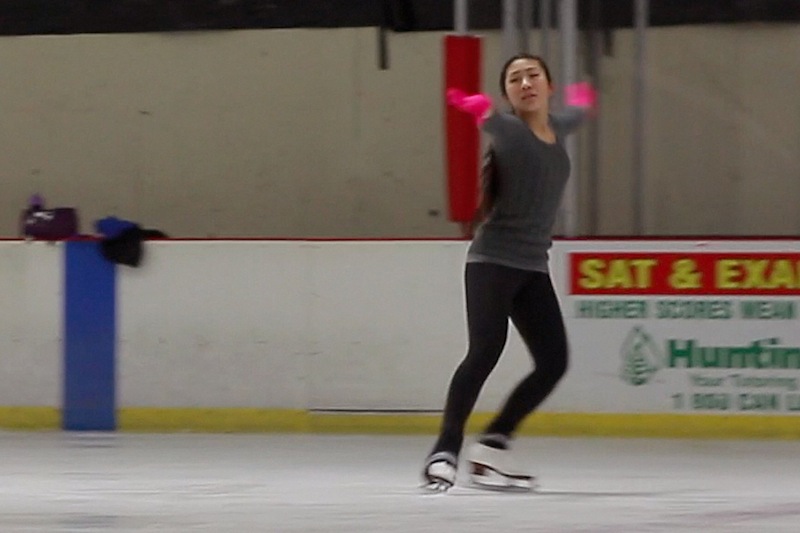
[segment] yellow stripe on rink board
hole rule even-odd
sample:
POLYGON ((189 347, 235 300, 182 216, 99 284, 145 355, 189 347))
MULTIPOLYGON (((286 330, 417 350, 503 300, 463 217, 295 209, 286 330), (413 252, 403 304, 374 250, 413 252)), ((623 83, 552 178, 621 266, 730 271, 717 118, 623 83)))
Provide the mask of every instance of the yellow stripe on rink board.
POLYGON ((534 435, 567 436, 675 438, 749 439, 800 439, 800 417, 788 416, 711 415, 677 414, 589 414, 567 413, 539 413, 526 421, 521 429, 521 434, 534 435))
MULTIPOLYGON (((440 418, 439 414, 393 413, 370 412, 366 413, 332 412, 275 409, 215 408, 124 408, 119 411, 119 428, 123 431, 152 432, 194 431, 199 432, 268 432, 414 435, 433 435, 439 430, 440 418)), ((537 413, 529 418, 520 429, 519 434, 529 436, 687 438, 788 439, 800 439, 800 417, 781 416, 642 414, 548 413, 537 413)), ((467 426, 467 433, 475 433, 481 430, 493 416, 488 413, 478 413, 471 417, 467 426)))
MULTIPOLYGON (((224 408, 123 408, 118 410, 118 426, 120 431, 135 432, 280 433, 314 433, 412 435, 433 435, 439 430, 440 414, 368 412, 364 413, 312 411, 292 409, 224 408)), ((519 434, 527 436, 683 438, 738 439, 800 439, 800 416, 639 414, 551 413, 543 412, 531 416, 520 429, 519 434)), ((0 429, 25 430, 60 430, 61 417, 60 409, 49 407, 0 407, 0 429)), ((476 433, 486 426, 492 415, 488 413, 478 413, 471 417, 467 426, 467 433, 476 433)))
POLYGON ((145 432, 174 432, 187 431, 220 433, 281 432, 293 433, 310 431, 309 412, 304 410, 243 408, 123 408, 118 410, 118 427, 120 431, 145 432))
POLYGON ((52 407, 0 406, 0 428, 4 429, 23 430, 53 430, 60 429, 61 425, 61 415, 59 409, 52 407))

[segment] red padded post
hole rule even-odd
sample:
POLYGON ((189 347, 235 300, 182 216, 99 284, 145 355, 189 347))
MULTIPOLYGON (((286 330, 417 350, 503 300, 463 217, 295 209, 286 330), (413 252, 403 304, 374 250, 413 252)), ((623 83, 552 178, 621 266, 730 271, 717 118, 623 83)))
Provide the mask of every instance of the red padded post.
POLYGON ((447 105, 445 93, 448 88, 457 88, 469 94, 481 92, 482 45, 480 37, 465 35, 447 35, 444 40, 444 88, 442 96, 445 113, 447 186, 448 194, 448 219, 455 222, 468 222, 473 220, 477 207, 477 198, 480 157, 480 133, 473 118, 468 114, 447 105))

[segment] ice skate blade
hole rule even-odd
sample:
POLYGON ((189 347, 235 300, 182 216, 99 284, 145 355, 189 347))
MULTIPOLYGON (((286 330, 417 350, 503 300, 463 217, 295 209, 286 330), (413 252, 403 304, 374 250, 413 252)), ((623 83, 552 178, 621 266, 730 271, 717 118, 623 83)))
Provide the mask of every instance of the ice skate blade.
POLYGON ((531 494, 536 492, 536 487, 523 487, 511 485, 492 485, 486 484, 472 478, 470 485, 473 488, 485 491, 502 493, 513 494, 531 494))
POLYGON ((422 485, 420 488, 425 494, 442 494, 446 493, 449 489, 453 487, 453 484, 448 481, 444 480, 436 480, 432 479, 422 485))
POLYGON ((521 474, 511 475, 500 472, 487 465, 476 463, 470 463, 470 479, 473 485, 481 489, 511 492, 532 492, 536 487, 535 479, 533 476, 521 474))

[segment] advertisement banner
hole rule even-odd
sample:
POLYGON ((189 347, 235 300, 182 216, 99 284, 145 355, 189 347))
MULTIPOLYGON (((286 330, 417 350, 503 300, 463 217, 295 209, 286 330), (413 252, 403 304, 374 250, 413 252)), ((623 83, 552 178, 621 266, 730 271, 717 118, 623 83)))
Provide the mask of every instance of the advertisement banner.
POLYGON ((788 241, 718 241, 697 243, 681 241, 567 241, 554 250, 558 255, 560 292, 581 394, 594 398, 595 411, 602 412, 792 415, 800 414, 800 242, 788 241))

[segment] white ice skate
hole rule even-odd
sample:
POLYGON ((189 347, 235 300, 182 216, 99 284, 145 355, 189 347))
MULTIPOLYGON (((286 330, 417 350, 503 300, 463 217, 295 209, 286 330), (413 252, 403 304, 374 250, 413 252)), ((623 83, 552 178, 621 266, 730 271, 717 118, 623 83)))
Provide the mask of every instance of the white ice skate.
POLYGON ((455 484, 457 469, 457 460, 454 454, 447 452, 437 452, 429 457, 426 461, 423 471, 423 489, 430 492, 444 492, 448 490, 455 484))
POLYGON ((469 447, 467 460, 471 482, 478 487, 497 490, 530 491, 535 488, 535 478, 517 465, 509 450, 494 448, 478 442, 469 447))

